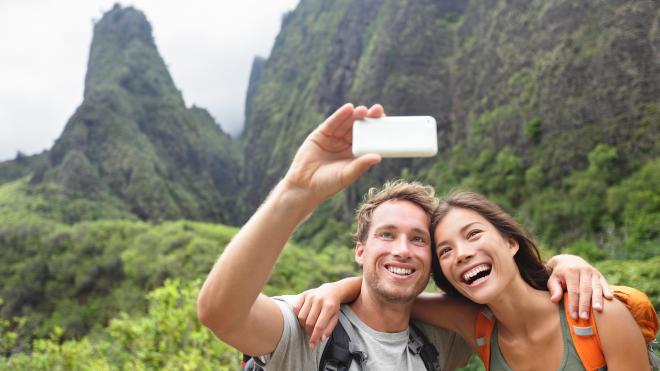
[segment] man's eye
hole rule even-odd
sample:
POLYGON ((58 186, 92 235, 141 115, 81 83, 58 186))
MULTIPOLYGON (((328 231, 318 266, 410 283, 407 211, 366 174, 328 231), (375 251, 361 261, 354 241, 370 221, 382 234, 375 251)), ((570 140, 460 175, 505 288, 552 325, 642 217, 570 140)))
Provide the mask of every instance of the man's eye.
POLYGON ((390 232, 381 232, 379 236, 382 238, 389 239, 393 238, 393 234, 390 232))
POLYGON ((420 236, 416 236, 412 238, 412 242, 420 244, 424 244, 426 243, 426 239, 424 237, 420 236))

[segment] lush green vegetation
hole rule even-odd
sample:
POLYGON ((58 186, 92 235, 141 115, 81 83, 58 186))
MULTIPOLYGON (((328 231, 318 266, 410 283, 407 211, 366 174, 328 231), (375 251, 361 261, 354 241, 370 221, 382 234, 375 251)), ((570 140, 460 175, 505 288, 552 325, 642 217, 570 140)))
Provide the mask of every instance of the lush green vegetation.
MULTIPOLYGON (((169 365, 176 369, 178 364, 168 357, 170 349, 178 349, 174 353, 192 357, 193 353, 176 348, 153 348, 154 354, 123 354, 122 347, 130 347, 132 341, 146 341, 145 334, 129 333, 141 327, 153 332, 149 336, 168 338, 178 331, 194 337, 199 336, 211 353, 219 350, 218 346, 211 344, 209 334, 200 329, 194 314, 195 291, 237 229, 220 225, 186 221, 178 221, 156 224, 121 219, 81 222, 70 225, 48 219, 30 210, 41 200, 21 194, 23 179, 0 186, 0 215, 4 222, 0 229, 0 310, 5 321, 3 327, 2 352, 6 355, 22 353, 21 357, 13 358, 12 362, 38 362, 29 365, 48 365, 47 359, 67 362, 67 357, 113 352, 107 359, 100 356, 91 357, 98 361, 102 359, 112 368, 122 365, 151 368, 169 365), (175 301, 186 311, 182 316, 195 325, 200 335, 194 335, 175 321, 166 332, 151 320, 160 315, 166 320, 171 312, 180 309, 166 306, 175 301), (177 291, 181 285, 185 286, 185 298, 173 299, 164 304, 157 299, 177 291), (144 294, 162 286, 169 278, 178 280, 153 293, 150 300, 144 294), (21 361, 31 351, 46 357, 21 361), (158 360, 150 359, 160 353, 158 360)), ((309 249, 290 244, 285 250, 264 292, 272 295, 298 292, 325 282, 357 273, 352 251, 344 246, 329 246, 312 254, 309 249)), ((198 359, 217 360, 221 353, 209 359, 202 349, 198 359)), ((182 339, 189 347, 197 347, 190 340, 182 339)))
MULTIPOLYGON (((328 5, 322 1, 307 1, 286 16, 270 58, 257 61, 249 87, 244 135, 238 143, 224 134, 204 109, 186 106, 158 53, 147 19, 138 10, 117 6, 96 23, 83 101, 51 151, 0 163, 0 352, 0 369, 236 369, 239 355, 212 337, 195 319, 194 303, 199 284, 237 229, 217 223, 241 224, 286 169, 292 154, 311 128, 343 102, 384 103, 389 115, 433 115, 439 123, 440 154, 434 159, 385 160, 352 187, 323 204, 296 232, 264 290, 269 295, 295 292, 357 272, 351 248, 352 211, 367 188, 397 176, 431 183, 440 195, 456 187, 485 193, 515 215, 539 239, 546 257, 562 251, 582 255, 597 265, 613 284, 631 285, 645 291, 660 309, 660 107, 658 66, 650 40, 658 40, 657 7, 652 1, 614 4, 599 0, 576 3, 563 0, 529 1, 523 9, 506 3, 385 1, 378 8, 363 2, 344 0, 328 5)), ((473 357, 467 369, 480 369, 479 361, 473 357)))
MULTIPOLYGON (((0 260, 2 276, 0 283, 1 310, 4 319, 0 325, 0 349, 7 358, 0 359, 0 368, 23 369, 50 369, 54 368, 103 369, 131 368, 138 369, 215 369, 223 367, 233 370, 239 359, 237 352, 219 342, 197 322, 194 305, 200 282, 237 229, 220 225, 187 221, 152 224, 128 220, 101 220, 67 225, 47 219, 20 207, 36 200, 20 194, 20 180, 0 187, 0 213, 5 221, 0 229, 0 260)), ((270 295, 298 292, 326 281, 357 273, 350 246, 334 244, 317 250, 291 243, 285 250, 265 290, 270 295)), ((602 260, 597 265, 608 277, 611 283, 631 285, 646 291, 656 306, 660 308, 660 255, 644 260, 602 260)), ((598 260, 603 258, 592 243, 585 241, 571 245, 570 251, 598 260)), ((319 233, 321 240, 349 241, 347 229, 331 223, 327 234, 319 233)), ((303 226, 302 231, 325 230, 311 221, 303 226)), ((553 254, 553 250, 545 248, 545 255, 553 254)), ((478 365, 478 360, 473 360, 470 365, 478 365)))
MULTIPOLYGON (((148 310, 137 317, 123 312, 114 317, 103 330, 76 340, 68 340, 64 338, 62 328, 55 326, 48 336, 34 341, 30 353, 16 353, 8 357, 0 357, 0 369, 27 370, 79 369, 84 370, 113 370, 122 369, 145 370, 165 369, 170 370, 237 370, 240 366, 241 354, 232 348, 216 340, 212 333, 200 324, 196 317, 195 303, 200 284, 199 280, 184 283, 179 280, 167 280, 164 285, 148 294, 148 310)), ((5 355, 15 348, 21 331, 26 323, 26 319, 18 319, 12 323, 7 321, 0 322, 0 349, 5 355)))

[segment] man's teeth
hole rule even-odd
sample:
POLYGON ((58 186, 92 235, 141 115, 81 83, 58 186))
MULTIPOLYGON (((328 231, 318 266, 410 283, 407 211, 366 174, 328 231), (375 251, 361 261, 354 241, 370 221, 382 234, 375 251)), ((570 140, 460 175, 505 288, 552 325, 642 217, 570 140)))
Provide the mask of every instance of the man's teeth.
MULTIPOLYGON (((468 283, 472 283, 480 273, 490 271, 491 267, 487 264, 483 264, 473 268, 465 273, 464 273, 462 277, 464 281, 468 283)), ((481 278, 485 277, 483 274, 481 278)))
POLYGON ((411 269, 397 267, 389 266, 386 269, 392 273, 399 275, 409 275, 413 273, 413 270, 411 269))

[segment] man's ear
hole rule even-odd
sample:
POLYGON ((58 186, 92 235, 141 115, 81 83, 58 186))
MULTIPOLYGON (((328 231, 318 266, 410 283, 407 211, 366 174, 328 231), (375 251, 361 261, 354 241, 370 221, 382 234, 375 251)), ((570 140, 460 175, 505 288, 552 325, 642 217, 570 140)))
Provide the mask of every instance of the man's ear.
POLYGON ((356 243, 355 250, 355 260, 358 264, 361 268, 363 264, 364 254, 364 250, 365 246, 359 241, 356 243))

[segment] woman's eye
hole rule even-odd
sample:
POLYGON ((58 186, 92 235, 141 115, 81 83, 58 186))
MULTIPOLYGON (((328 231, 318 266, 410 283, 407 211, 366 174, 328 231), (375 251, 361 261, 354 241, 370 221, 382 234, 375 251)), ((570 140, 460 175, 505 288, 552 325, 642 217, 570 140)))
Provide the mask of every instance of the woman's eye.
POLYGON ((483 231, 480 230, 472 230, 468 232, 467 237, 469 239, 477 235, 483 231))
POLYGON ((452 249, 449 247, 442 247, 438 249, 438 256, 441 257, 449 252, 452 249))

